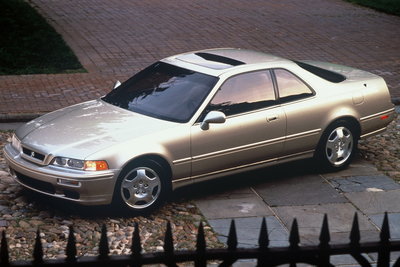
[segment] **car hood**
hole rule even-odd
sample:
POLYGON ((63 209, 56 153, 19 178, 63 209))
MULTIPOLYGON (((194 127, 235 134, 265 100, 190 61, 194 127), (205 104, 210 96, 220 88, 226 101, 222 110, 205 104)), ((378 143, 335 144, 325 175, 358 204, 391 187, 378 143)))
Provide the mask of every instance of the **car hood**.
POLYGON ((56 156, 63 156, 84 159, 91 154, 106 148, 114 144, 127 141, 147 135, 157 133, 177 126, 178 124, 146 116, 119 108, 110 104, 106 103, 101 100, 95 100, 61 109, 38 118, 24 125, 17 130, 16 134, 21 141, 23 145, 35 150, 56 156))

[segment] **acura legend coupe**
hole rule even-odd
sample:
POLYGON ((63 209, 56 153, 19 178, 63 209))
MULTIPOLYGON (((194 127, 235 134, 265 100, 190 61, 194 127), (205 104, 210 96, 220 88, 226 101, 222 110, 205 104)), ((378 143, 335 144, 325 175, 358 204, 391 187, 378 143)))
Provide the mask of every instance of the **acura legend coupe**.
POLYGON ((163 59, 149 66, 115 88, 102 98, 63 108, 33 120, 20 127, 12 137, 12 142, 4 147, 4 153, 12 176, 22 186, 44 194, 86 205, 112 204, 129 212, 147 212, 157 207, 178 187, 197 182, 285 162, 313 157, 319 166, 331 171, 343 169, 349 164, 355 152, 358 140, 384 131, 394 116, 394 108, 385 82, 381 77, 365 71, 339 65, 315 61, 294 61, 264 53, 241 49, 223 48, 184 53, 163 59))

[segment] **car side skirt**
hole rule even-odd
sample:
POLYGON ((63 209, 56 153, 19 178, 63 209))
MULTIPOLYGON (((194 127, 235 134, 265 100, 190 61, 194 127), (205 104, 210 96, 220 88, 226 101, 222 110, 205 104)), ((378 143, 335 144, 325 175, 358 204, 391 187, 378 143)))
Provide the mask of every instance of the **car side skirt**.
POLYGON ((236 174, 243 172, 271 166, 287 162, 292 161, 309 158, 313 157, 315 150, 310 150, 304 152, 292 154, 279 158, 274 158, 250 164, 235 167, 214 172, 196 176, 183 178, 174 180, 172 182, 173 189, 177 189, 177 188, 191 184, 205 181, 220 177, 236 174))

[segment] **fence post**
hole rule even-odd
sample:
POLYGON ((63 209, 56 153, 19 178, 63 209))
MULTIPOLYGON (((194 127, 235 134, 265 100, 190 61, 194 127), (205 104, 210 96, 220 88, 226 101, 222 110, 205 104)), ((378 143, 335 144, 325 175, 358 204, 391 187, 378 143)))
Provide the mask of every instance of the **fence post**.
POLYGON ((259 237, 258 242, 260 254, 257 260, 257 267, 267 266, 268 260, 267 254, 268 252, 269 240, 267 226, 265 217, 264 216, 261 225, 259 237))
POLYGON ((227 267, 232 265, 237 259, 237 258, 233 256, 235 251, 237 248, 238 241, 237 240, 237 236, 235 222, 232 218, 231 222, 228 237, 227 243, 228 247, 228 254, 229 258, 226 258, 220 265, 220 267, 227 267))
POLYGON ((102 227, 101 232, 101 236, 99 246, 99 255, 98 257, 100 260, 104 260, 109 259, 109 248, 107 234, 107 229, 105 224, 103 224, 102 227))
POLYGON ((289 258, 290 256, 290 267, 294 267, 296 266, 296 262, 297 256, 296 251, 299 247, 300 240, 298 226, 297 220, 295 217, 292 224, 290 235, 289 238, 289 243, 290 253, 289 258))
POLYGON ((195 267, 206 267, 207 263, 206 258, 206 245, 204 229, 202 221, 199 226, 197 235, 196 244, 196 253, 195 262, 194 260, 195 267))
POLYGON ((140 237, 139 226, 137 222, 135 222, 134 227, 134 232, 132 238, 131 250, 132 264, 133 267, 138 267, 142 266, 142 256, 141 251, 142 253, 141 241, 140 237))
POLYGON ((320 242, 319 246, 320 250, 320 254, 318 258, 318 266, 322 267, 325 266, 329 266, 330 262, 330 256, 329 251, 330 247, 329 243, 330 241, 330 237, 328 221, 327 214, 324 214, 324 215, 320 236, 319 238, 320 242))
POLYGON ((380 234, 380 247, 378 251, 378 261, 377 265, 380 267, 388 267, 390 262, 390 233, 388 218, 388 215, 386 211, 385 213, 380 234))
POLYGON ((0 264, 3 266, 9 266, 9 257, 8 246, 5 232, 3 229, 2 234, 1 244, 0 253, 0 264))
POLYGON ((40 235, 40 230, 38 229, 36 233, 35 243, 34 247, 33 256, 33 264, 42 264, 43 262, 43 250, 40 235))
POLYGON ((360 248, 360 233, 358 219, 358 215, 356 211, 355 213, 351 230, 350 235, 350 246, 351 250, 350 254, 352 255, 354 259, 356 259, 358 263, 362 266, 371 266, 367 260, 361 255, 360 248))
POLYGON ((168 266, 172 267, 176 267, 177 266, 175 262, 174 261, 174 249, 172 233, 171 226, 170 222, 168 220, 167 225, 167 226, 165 234, 164 243, 165 263, 168 266))
POLYGON ((75 263, 76 261, 77 250, 76 247, 76 240, 75 238, 73 226, 71 225, 69 228, 69 233, 66 250, 66 262, 69 263, 75 263))

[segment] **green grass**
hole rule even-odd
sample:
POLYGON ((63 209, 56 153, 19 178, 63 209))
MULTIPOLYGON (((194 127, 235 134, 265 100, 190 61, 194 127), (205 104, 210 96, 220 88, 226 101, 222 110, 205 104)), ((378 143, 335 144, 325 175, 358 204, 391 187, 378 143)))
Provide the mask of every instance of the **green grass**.
POLYGON ((357 4, 375 9, 386 13, 395 15, 400 16, 400 0, 346 0, 349 2, 357 4))
POLYGON ((84 72, 85 71, 74 54, 61 37, 31 6, 22 0, 0 0, 0 27, 1 31, 0 38, 0 75, 23 74, 56 73, 84 72))

